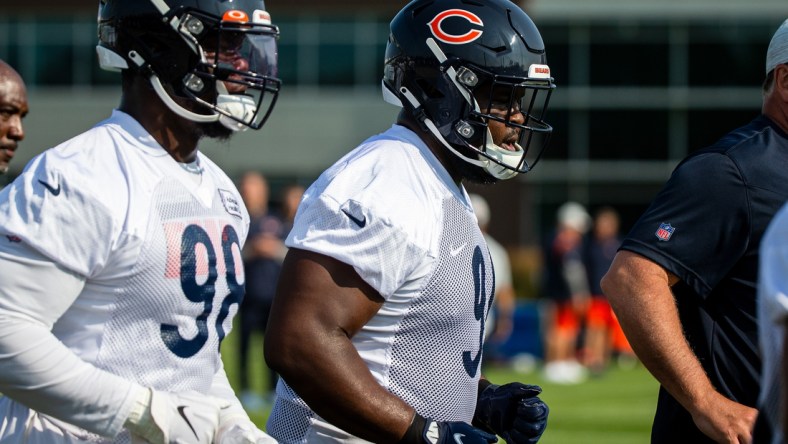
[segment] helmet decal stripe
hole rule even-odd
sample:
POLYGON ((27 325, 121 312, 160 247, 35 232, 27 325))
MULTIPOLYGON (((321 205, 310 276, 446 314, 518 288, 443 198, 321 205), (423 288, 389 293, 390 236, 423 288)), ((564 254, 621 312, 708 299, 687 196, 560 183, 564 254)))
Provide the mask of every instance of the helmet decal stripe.
POLYGON ((266 11, 260 9, 253 11, 252 22, 256 24, 261 24, 272 25, 270 14, 266 11))
POLYGON ((151 2, 161 14, 162 16, 166 16, 170 10, 169 6, 162 0, 150 0, 151 2))
POLYGON ((243 23, 249 23, 249 17, 247 13, 243 11, 237 10, 229 10, 224 12, 222 19, 223 21, 243 23))
POLYGON ((532 64, 529 68, 529 75, 528 73, 529 78, 542 79, 550 79, 551 75, 550 69, 548 65, 538 64, 532 64))
POLYGON ((466 10, 458 9, 450 9, 442 12, 435 16, 428 24, 432 34, 439 40, 445 43, 452 44, 466 44, 472 42, 480 37, 484 32, 480 29, 471 29, 466 33, 459 35, 449 34, 442 29, 442 24, 445 19, 452 17, 459 17, 464 19, 473 24, 483 27, 484 25, 481 19, 476 15, 466 10))

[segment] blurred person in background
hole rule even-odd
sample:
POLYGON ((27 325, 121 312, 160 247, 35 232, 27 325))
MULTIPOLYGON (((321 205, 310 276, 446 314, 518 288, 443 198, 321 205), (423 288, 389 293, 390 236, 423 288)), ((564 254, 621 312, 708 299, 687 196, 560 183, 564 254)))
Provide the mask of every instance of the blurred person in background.
POLYGON ((559 207, 556 214, 556 229, 543 249, 544 259, 544 275, 542 283, 542 295, 546 298, 545 319, 545 361, 543 371, 544 377, 551 382, 567 384, 576 384, 585 380, 588 373, 578 359, 578 341, 589 298, 588 280, 582 255, 583 237, 590 227, 591 219, 584 206, 576 202, 566 202, 559 207))
POLYGON ((544 121, 544 111, 554 86, 539 29, 518 5, 509 1, 412 0, 392 20, 385 58, 382 86, 385 100, 402 108, 394 126, 369 138, 324 171, 305 193, 286 244, 291 247, 285 260, 265 339, 266 360, 281 376, 266 430, 282 443, 388 442, 408 444, 497 443, 496 433, 512 444, 536 443, 547 425, 548 408, 539 397, 542 388, 519 383, 495 384, 480 375, 487 315, 493 302, 494 274, 489 252, 463 182, 490 184, 528 172, 540 157, 552 128, 544 121))
POLYGON ((226 140, 239 130, 262 127, 279 93, 276 40, 279 34, 261 0, 137 0, 100 0, 98 7, 98 57, 101 68, 121 72, 120 104, 105 121, 30 160, 21 175, 0 192, 0 397, 0 442, 37 444, 116 443, 257 444, 275 442, 251 422, 229 383, 220 352, 220 344, 231 329, 234 314, 243 296, 241 252, 249 227, 249 217, 234 182, 197 147, 206 138, 226 140))
POLYGON ((14 155, 19 143, 23 140, 25 135, 22 121, 28 113, 28 101, 26 87, 22 77, 6 61, 0 60, 0 174, 4 174, 8 171, 10 162, 14 155))
POLYGON ((299 205, 303 196, 305 190, 304 187, 298 184, 292 184, 285 187, 282 192, 281 214, 284 225, 284 231, 289 233, 293 226, 299 205))
POLYGON ((590 294, 590 300, 585 321, 585 330, 583 346, 583 362, 592 374, 600 374, 607 368, 611 356, 615 355, 623 365, 629 365, 632 361, 633 352, 607 299, 603 294, 600 281, 609 268, 621 243, 619 232, 620 220, 618 212, 613 207, 605 206, 595 212, 592 230, 585 240, 583 247, 583 260, 587 275, 590 294))
POLYGON ((495 360, 501 359, 497 350, 512 335, 514 314, 516 306, 516 296, 512 281, 512 274, 511 265, 507 251, 500 243, 491 236, 488 230, 491 214, 488 202, 479 194, 469 194, 470 200, 477 218, 478 223, 488 247, 493 267, 495 283, 493 308, 488 315, 485 336, 485 364, 489 364, 495 360))
MULTIPOLYGON (((265 333, 272 303, 283 260, 287 250, 284 243, 288 230, 283 219, 269 209, 270 191, 269 184, 264 175, 256 171, 248 171, 241 176, 239 190, 250 216, 250 225, 248 237, 242 253, 246 278, 245 285, 245 294, 239 310, 240 322, 239 321, 240 337, 238 343, 239 381, 240 399, 246 409, 257 411, 263 408, 268 400, 272 400, 277 381, 277 374, 269 368, 264 384, 262 396, 252 388, 249 378, 251 368, 249 363, 251 339, 255 332, 265 333)), ((266 364, 261 350, 257 350, 254 356, 266 364)))
MULTIPOLYGON (((626 237, 602 283, 602 287, 639 359, 661 384, 652 433, 653 443, 752 442, 761 376, 756 300, 760 244, 763 234, 772 218, 788 199, 788 183, 785 179, 788 162, 788 19, 778 28, 767 49, 760 115, 746 125, 731 131, 709 147, 693 152, 678 165, 665 185, 626 237)), ((761 439, 769 443, 769 427, 763 427, 761 439)))

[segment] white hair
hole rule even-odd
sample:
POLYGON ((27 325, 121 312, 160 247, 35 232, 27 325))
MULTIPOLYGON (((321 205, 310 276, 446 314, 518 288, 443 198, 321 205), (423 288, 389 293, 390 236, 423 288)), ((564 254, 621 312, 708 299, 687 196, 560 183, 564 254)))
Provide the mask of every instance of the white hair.
POLYGON ((591 226, 592 220, 584 206, 576 202, 570 202, 563 203, 557 212, 557 220, 559 224, 572 228, 581 233, 586 233, 591 226))

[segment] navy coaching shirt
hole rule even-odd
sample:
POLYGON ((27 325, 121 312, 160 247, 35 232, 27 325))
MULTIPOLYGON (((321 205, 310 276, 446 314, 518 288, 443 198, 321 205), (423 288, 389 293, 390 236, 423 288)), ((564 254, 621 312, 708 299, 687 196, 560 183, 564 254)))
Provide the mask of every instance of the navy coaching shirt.
MULTIPOLYGON (((756 306, 758 251, 762 236, 772 217, 788 199, 788 136, 774 123, 762 114, 748 124, 729 133, 712 146, 693 153, 678 165, 665 185, 625 239, 620 249, 632 251, 646 257, 680 278, 673 290, 687 339, 715 387, 725 396, 754 408, 759 394, 760 359, 758 349, 756 306)), ((713 442, 698 430, 688 412, 661 387, 652 433, 652 443, 713 442)))

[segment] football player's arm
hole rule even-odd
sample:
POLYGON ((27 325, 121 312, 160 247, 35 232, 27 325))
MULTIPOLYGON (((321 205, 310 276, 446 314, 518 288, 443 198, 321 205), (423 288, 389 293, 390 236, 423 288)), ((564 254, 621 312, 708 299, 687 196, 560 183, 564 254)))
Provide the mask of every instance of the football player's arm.
POLYGON ((85 285, 85 279, 64 269, 21 243, 0 247, 0 366, 0 392, 31 409, 103 436, 116 436, 125 426, 136 442, 138 436, 153 444, 187 441, 203 444, 213 442, 219 420, 219 406, 210 398, 195 392, 174 394, 148 389, 134 382, 100 369, 81 359, 51 333, 52 326, 74 302, 85 285), (176 413, 176 408, 190 407, 190 419, 176 413))
POLYGON ((265 357, 268 365, 282 377, 316 413, 329 422, 358 437, 375 442, 397 442, 406 432, 414 416, 414 409, 399 398, 386 390, 376 381, 350 340, 377 312, 383 303, 382 297, 360 277, 351 266, 326 256, 299 249, 291 248, 284 262, 265 337, 265 357))
POLYGON ((112 436, 120 431, 136 399, 145 390, 138 385, 92 366, 79 358, 51 333, 51 327, 76 299, 84 285, 84 279, 65 270, 23 245, 18 244, 11 248, 6 246, 0 254, 0 392, 32 409, 101 435, 112 436))
POLYGON ((410 405, 386 390, 376 381, 350 340, 377 312, 383 303, 382 297, 357 275, 351 266, 326 256, 297 249, 290 249, 284 263, 265 338, 265 354, 268 365, 284 379, 318 415, 334 425, 356 436, 369 441, 384 443, 448 444, 458 434, 465 436, 464 441, 469 444, 494 443, 498 439, 493 435, 463 422, 441 422, 419 416, 410 405))
POLYGON ((757 411, 728 399, 716 391, 697 358, 686 341, 671 287, 678 281, 677 277, 657 264, 636 253, 622 250, 616 256, 608 272, 602 279, 602 288, 619 320, 626 335, 636 354, 652 374, 675 399, 691 413, 694 421, 701 431, 718 442, 731 443, 749 443, 757 411))

